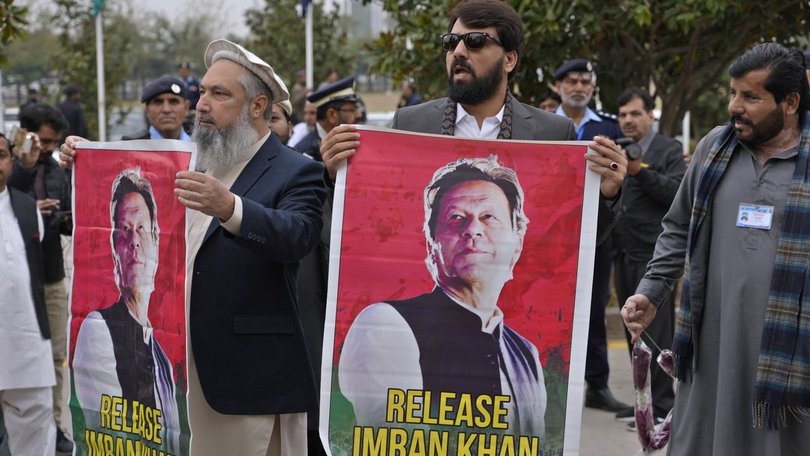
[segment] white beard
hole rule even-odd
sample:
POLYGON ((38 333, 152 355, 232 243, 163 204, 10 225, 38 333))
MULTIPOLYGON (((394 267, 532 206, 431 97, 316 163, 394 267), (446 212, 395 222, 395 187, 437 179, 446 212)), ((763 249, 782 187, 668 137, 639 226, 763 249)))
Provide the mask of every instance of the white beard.
POLYGON ((249 107, 246 105, 238 117, 230 126, 222 128, 211 128, 200 125, 201 115, 208 121, 214 121, 211 117, 204 114, 198 113, 194 130, 192 136, 192 141, 197 144, 198 150, 196 165, 198 171, 214 170, 227 170, 234 166, 250 147, 258 141, 259 137, 249 115, 249 107))

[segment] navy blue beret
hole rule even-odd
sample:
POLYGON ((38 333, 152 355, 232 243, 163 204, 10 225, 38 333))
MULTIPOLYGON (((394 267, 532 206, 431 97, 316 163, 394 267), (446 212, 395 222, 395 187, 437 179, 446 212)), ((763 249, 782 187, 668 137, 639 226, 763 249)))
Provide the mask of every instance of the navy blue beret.
POLYGON ((142 102, 147 103, 152 99, 161 94, 168 93, 179 96, 185 99, 187 97, 185 85, 180 79, 173 76, 166 75, 150 81, 144 89, 141 99, 142 102))
POLYGON ((593 72, 593 65, 586 59, 573 59, 566 61, 555 70, 554 73, 555 80, 559 81, 565 78, 566 75, 570 72, 593 72))

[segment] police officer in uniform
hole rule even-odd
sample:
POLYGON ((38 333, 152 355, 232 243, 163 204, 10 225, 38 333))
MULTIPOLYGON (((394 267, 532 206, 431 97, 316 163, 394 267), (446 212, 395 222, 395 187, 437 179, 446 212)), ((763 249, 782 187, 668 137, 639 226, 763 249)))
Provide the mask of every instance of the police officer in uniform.
POLYGON ((592 99, 596 86, 596 76, 591 63, 585 59, 573 59, 565 62, 555 70, 554 75, 556 81, 555 86, 562 100, 561 104, 555 112, 572 120, 575 125, 577 140, 585 140, 590 141, 595 135, 600 135, 615 139, 622 136, 616 116, 590 109, 589 105, 592 99))
MULTIPOLYGON (((630 406, 614 398, 608 386, 609 368, 607 354, 605 315, 605 309, 610 297, 610 280, 612 261, 608 246, 603 244, 596 247, 595 259, 585 377, 587 388, 584 406, 615 412, 623 410, 630 406)), ((555 86, 563 102, 556 111, 557 114, 571 119, 574 123, 577 140, 589 141, 598 135, 615 139, 623 136, 615 116, 595 111, 589 108, 595 89, 596 76, 591 63, 585 59, 574 59, 566 61, 555 70, 554 75, 556 81, 555 86)))
POLYGON ((185 86, 181 80, 175 77, 166 75, 149 82, 144 89, 141 100, 143 102, 148 125, 147 130, 131 135, 124 135, 122 140, 145 139, 176 139, 190 142, 190 137, 184 128, 183 122, 186 120, 189 108, 189 103, 185 86))
POLYGON ((357 104, 358 98, 354 90, 354 77, 349 77, 325 86, 307 96, 307 100, 316 106, 316 123, 315 128, 299 142, 295 145, 295 149, 301 153, 317 161, 321 161, 320 150, 320 140, 325 137, 328 132, 338 125, 357 123, 357 104))

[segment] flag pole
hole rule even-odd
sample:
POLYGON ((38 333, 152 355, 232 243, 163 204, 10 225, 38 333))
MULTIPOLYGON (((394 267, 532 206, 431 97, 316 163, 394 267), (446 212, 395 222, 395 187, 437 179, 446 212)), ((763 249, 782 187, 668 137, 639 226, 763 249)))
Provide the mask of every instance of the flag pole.
POLYGON ((310 4, 306 9, 306 30, 305 49, 306 55, 305 59, 306 67, 306 88, 311 90, 314 86, 313 69, 313 8, 310 4))
POLYGON ((103 33, 102 20, 103 12, 99 10, 95 18, 96 48, 97 80, 97 93, 98 115, 98 137, 99 141, 106 141, 106 115, 105 106, 106 102, 105 97, 104 62, 103 39, 103 33))

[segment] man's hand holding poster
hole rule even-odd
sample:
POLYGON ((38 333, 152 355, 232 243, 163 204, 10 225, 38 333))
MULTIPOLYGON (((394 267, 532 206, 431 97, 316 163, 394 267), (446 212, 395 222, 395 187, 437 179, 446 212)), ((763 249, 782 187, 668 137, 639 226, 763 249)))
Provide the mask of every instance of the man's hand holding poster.
POLYGON ((190 434, 187 416, 187 397, 185 301, 185 211, 173 194, 176 172, 188 169, 193 160, 193 144, 175 141, 132 141, 116 143, 79 142, 73 178, 74 218, 74 273, 71 297, 70 347, 72 384, 71 409, 78 454, 98 455, 107 454, 188 454, 190 434))
POLYGON ((321 434, 332 455, 411 454, 434 455, 555 455, 577 451, 595 233, 599 177, 586 169, 585 144, 479 140, 363 129, 360 150, 340 172, 335 190, 329 292, 322 377, 321 434))

